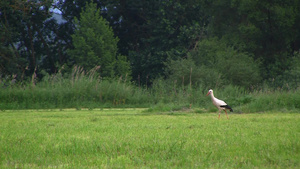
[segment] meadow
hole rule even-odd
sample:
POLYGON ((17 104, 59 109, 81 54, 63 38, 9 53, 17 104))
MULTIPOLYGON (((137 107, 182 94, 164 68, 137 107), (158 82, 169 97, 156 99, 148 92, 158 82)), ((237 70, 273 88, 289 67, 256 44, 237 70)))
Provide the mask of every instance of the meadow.
POLYGON ((126 108, 116 109, 102 109, 84 109, 20 110, 6 110, 0 112, 0 168, 300 168, 300 114, 291 112, 270 112, 246 114, 229 114, 229 121, 223 113, 218 121, 217 113, 202 112, 196 108, 176 111, 159 111, 144 109, 130 109, 126 108))

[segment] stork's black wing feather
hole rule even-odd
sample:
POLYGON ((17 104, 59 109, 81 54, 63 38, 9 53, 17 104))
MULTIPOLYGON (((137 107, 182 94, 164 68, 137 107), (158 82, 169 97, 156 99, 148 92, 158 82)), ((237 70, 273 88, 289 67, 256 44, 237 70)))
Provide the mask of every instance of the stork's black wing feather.
POLYGON ((233 109, 228 105, 222 105, 219 107, 222 107, 226 109, 229 109, 231 113, 232 111, 233 113, 233 109))

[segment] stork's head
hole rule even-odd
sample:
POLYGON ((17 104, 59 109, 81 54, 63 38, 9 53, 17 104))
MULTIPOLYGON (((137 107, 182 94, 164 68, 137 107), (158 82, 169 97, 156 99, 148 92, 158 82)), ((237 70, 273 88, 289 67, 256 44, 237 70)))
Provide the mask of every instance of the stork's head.
POLYGON ((211 88, 206 95, 207 96, 213 93, 213 90, 211 88))

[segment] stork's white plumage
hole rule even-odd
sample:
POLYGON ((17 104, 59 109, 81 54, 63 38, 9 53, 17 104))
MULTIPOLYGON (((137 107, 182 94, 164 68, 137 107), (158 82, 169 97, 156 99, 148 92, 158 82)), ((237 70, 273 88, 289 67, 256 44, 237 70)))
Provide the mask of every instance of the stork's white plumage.
POLYGON ((206 96, 210 95, 211 97, 211 99, 213 103, 219 110, 219 117, 217 118, 220 118, 220 114, 222 110, 224 110, 226 114, 228 120, 228 117, 226 109, 231 110, 229 111, 233 112, 232 108, 226 103, 222 100, 220 100, 214 97, 213 91, 214 90, 210 89, 207 94, 206 96))

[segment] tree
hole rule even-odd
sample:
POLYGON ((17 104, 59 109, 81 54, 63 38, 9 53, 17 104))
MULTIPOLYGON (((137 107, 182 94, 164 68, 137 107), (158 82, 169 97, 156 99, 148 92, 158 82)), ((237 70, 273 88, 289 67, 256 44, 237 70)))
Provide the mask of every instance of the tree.
POLYGON ((273 78, 279 75, 287 69, 288 60, 292 59, 293 51, 299 50, 299 45, 296 43, 299 42, 299 6, 300 0, 294 0, 289 1, 281 0, 272 1, 264 0, 259 1, 247 0, 242 0, 238 1, 232 0, 219 0, 212 2, 210 12, 209 12, 212 17, 210 24, 210 34, 226 41, 229 46, 233 46, 237 49, 250 53, 255 60, 262 60, 262 76, 265 78, 273 78))
POLYGON ((0 63, 1 67, 1 72, 5 74, 18 74, 17 78, 21 78, 27 75, 30 75, 41 66, 41 62, 46 58, 51 56, 51 48, 48 44, 48 39, 52 39, 51 31, 49 27, 44 25, 51 22, 54 20, 48 19, 52 16, 49 10, 53 1, 49 0, 41 1, 31 1, 13 0, 11 1, 0 1, 0 36, 1 59, 0 63))
MULTIPOLYGON (((253 58, 252 62, 260 62, 260 75, 263 79, 267 79, 275 77, 290 69, 288 65, 293 56, 293 52, 300 50, 300 31, 299 27, 300 19, 300 0, 294 0, 287 1, 283 0, 270 1, 266 0, 259 1, 247 0, 217 0, 213 1, 203 0, 174 0, 162 1, 150 0, 146 1, 128 0, 104 0, 102 1, 95 1, 102 17, 106 18, 117 37, 120 38, 118 45, 119 53, 124 56, 127 56, 131 63, 133 80, 143 83, 150 82, 154 79, 161 76, 168 76, 164 70, 168 65, 163 64, 170 58, 175 59, 186 58, 189 52, 193 50, 201 40, 216 37, 228 46, 223 52, 227 50, 232 58, 228 58, 226 54, 218 52, 219 57, 223 57, 229 60, 240 56, 244 62, 249 57, 253 58)), ((74 0, 59 0, 61 9, 65 18, 68 22, 66 24, 67 31, 64 31, 66 42, 73 41, 67 36, 73 31, 74 25, 71 21, 75 16, 79 18, 80 11, 86 1, 74 0)), ((238 81, 238 78, 230 80, 238 81)))
POLYGON ((68 52, 71 57, 74 61, 74 64, 81 66, 85 69, 89 70, 96 66, 100 66, 101 77, 113 77, 118 74, 115 72, 121 73, 119 72, 130 74, 129 64, 124 57, 117 57, 117 49, 118 38, 114 36, 113 30, 109 25, 107 21, 100 15, 100 11, 97 7, 95 3, 87 3, 84 10, 81 12, 79 20, 75 17, 74 19, 76 31, 72 37, 74 48, 69 50, 68 52), (118 68, 123 69, 118 71, 118 68))
POLYGON ((190 0, 186 1, 174 0, 169 1, 140 1, 137 3, 132 3, 133 1, 120 2, 120 4, 116 9, 121 11, 120 16, 122 20, 119 25, 115 25, 117 31, 123 45, 122 46, 127 48, 129 58, 133 66, 133 76, 135 80, 139 80, 143 83, 150 82, 157 77, 164 76, 165 61, 170 57, 175 58, 182 58, 186 56, 187 51, 193 48, 197 41, 205 36, 205 26, 207 23, 207 15, 203 12, 205 1, 197 0, 190 0))
MULTIPOLYGON (((204 10, 206 7, 206 0, 190 0, 184 1, 180 0, 160 1, 151 0, 147 1, 125 0, 104 0, 102 1, 94 1, 100 11, 101 15, 109 21, 110 25, 113 29, 116 36, 120 38, 118 44, 118 48, 121 55, 128 56, 129 61, 131 62, 133 79, 142 83, 148 82, 163 74, 164 63, 168 57, 177 57, 181 58, 186 56, 186 52, 194 47, 198 40, 204 37, 206 32, 205 28, 207 24, 209 16, 204 10)), ((78 16, 85 1, 75 0, 59 0, 59 7, 63 14, 64 18, 69 21, 75 17, 79 18, 78 16)), ((71 22, 68 22, 69 27, 73 27, 71 22)), ((67 34, 73 30, 69 29, 66 33, 67 34)))

